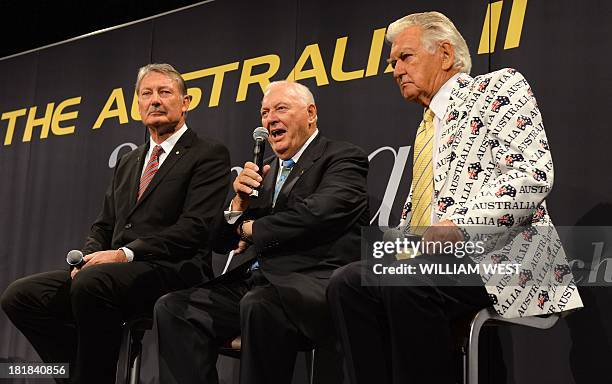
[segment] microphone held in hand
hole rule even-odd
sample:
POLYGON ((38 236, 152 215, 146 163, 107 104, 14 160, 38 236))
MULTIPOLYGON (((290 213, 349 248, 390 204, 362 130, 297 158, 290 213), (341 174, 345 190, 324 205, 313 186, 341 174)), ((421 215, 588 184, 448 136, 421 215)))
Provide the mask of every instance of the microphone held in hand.
MULTIPOLYGON (((263 163, 265 148, 265 143, 267 140, 269 135, 267 129, 263 127, 257 127, 253 132, 253 138, 255 142, 253 149, 253 162, 257 165, 259 169, 258 173, 262 176, 263 170, 263 163)), ((250 197, 257 198, 259 195, 259 188, 253 188, 250 197)))
POLYGON ((83 252, 79 250, 72 250, 68 252, 66 259, 67 263, 71 266, 76 268, 80 268, 81 267, 85 264, 83 252))
POLYGON ((396 242, 397 239, 402 239, 405 237, 403 231, 397 228, 390 228, 383 232, 383 242, 396 242))
POLYGON ((395 243, 396 253, 393 258, 398 260, 412 258, 420 255, 419 248, 421 241, 421 236, 416 235, 405 232, 405 228, 399 227, 395 228, 390 228, 383 232, 383 243, 395 243))

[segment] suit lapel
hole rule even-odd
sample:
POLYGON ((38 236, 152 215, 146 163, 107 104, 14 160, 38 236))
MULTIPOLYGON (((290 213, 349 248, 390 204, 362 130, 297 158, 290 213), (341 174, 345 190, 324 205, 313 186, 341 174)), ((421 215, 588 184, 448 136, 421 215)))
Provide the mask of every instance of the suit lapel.
MULTIPOLYGON (((196 134, 192 130, 187 130, 181 137, 167 156, 163 163, 140 198, 133 207, 132 212, 140 206, 153 192, 178 161, 187 153, 192 144, 196 134)), ((138 178, 137 186, 135 190, 138 191, 139 181, 139 176, 138 178)))
POLYGON ((270 169, 264 180, 263 184, 262 193, 262 206, 267 207, 271 207, 272 205, 273 198, 276 181, 279 167, 279 162, 277 157, 275 156, 270 163, 270 169))
POLYGON ((463 122, 466 118, 467 113, 462 106, 466 102, 473 79, 468 75, 462 73, 456 80, 452 90, 448 106, 442 120, 442 130, 437 150, 437 161, 434 167, 434 190, 439 192, 443 187, 448 175, 450 165, 456 156, 453 150, 456 146, 455 144, 458 140, 460 135, 459 128, 463 126, 463 122))
POLYGON ((285 207, 289 195, 292 189, 300 178, 321 156, 325 147, 325 141, 319 133, 302 154, 298 162, 294 166, 282 187, 279 193, 274 210, 277 210, 285 207))

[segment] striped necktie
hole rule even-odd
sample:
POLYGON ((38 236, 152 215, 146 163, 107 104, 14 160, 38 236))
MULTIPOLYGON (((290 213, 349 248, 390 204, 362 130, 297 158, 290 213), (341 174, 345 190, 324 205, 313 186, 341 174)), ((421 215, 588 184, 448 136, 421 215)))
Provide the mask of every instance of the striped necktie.
POLYGON ((279 179, 278 180, 275 187, 273 201, 273 206, 275 205, 278 195, 290 172, 295 163, 292 159, 282 161, 282 166, 279 179))
POLYGON ((151 156, 140 179, 137 201, 139 200, 146 189, 152 180, 159 168, 159 157, 164 151, 160 145, 157 145, 153 148, 151 156))
POLYGON ((411 231, 416 234, 422 234, 426 228, 431 225, 431 208, 433 193, 433 166, 432 162, 433 144, 434 128, 433 119, 435 115, 431 109, 427 108, 424 113, 423 120, 420 125, 415 139, 412 186, 412 209, 410 221, 411 231))

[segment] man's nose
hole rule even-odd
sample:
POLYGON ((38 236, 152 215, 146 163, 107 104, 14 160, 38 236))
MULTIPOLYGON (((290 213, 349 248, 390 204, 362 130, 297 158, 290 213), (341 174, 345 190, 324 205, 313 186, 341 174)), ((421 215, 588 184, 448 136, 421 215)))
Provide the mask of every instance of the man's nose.
POLYGON ((159 105, 161 104, 160 97, 159 93, 155 92, 153 92, 151 96, 151 104, 155 105, 159 105))
POLYGON ((277 117, 275 112, 271 111, 270 111, 263 120, 261 124, 265 127, 273 127, 278 121, 277 117))
POLYGON ((405 74, 405 70, 404 66, 402 62, 398 60, 395 64, 393 71, 393 74, 394 78, 398 79, 399 78, 404 74, 405 74))

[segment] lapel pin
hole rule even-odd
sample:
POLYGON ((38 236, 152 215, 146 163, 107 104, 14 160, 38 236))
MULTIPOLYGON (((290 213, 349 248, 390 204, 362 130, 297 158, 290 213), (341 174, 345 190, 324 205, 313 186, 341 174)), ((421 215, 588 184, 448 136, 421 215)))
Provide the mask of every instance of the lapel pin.
POLYGON ((181 153, 177 150, 175 153, 178 155, 181 153))

